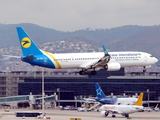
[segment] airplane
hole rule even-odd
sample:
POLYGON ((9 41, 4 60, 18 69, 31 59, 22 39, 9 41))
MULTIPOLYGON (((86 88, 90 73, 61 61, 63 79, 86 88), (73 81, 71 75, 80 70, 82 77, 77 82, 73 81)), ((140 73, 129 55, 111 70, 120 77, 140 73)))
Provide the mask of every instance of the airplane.
POLYGON ((97 98, 95 98, 95 100, 103 104, 109 104, 122 105, 120 104, 127 105, 131 105, 135 104, 138 98, 134 97, 122 98, 116 98, 106 97, 106 96, 98 83, 94 83, 95 85, 96 90, 97 98))
POLYGON ((23 55, 22 57, 21 55, 21 60, 30 64, 34 66, 36 65, 38 66, 50 68, 55 69, 80 69, 79 73, 80 75, 84 75, 86 70, 87 71, 91 71, 91 75, 95 75, 99 69, 104 69, 107 71, 116 71, 121 69, 119 68, 128 67, 144 67, 144 72, 146 72, 146 71, 145 67, 154 64, 159 60, 151 55, 151 54, 143 52, 108 52, 103 44, 102 46, 104 53, 103 52, 85 53, 69 53, 53 54, 42 50, 37 47, 37 46, 25 31, 22 27, 17 27, 17 31, 23 55))
POLYGON ((107 105, 103 105, 100 107, 101 115, 104 115, 102 116, 106 117, 110 114, 108 113, 112 113, 112 117, 116 117, 115 114, 121 114, 121 115, 126 117, 128 118, 130 113, 133 113, 143 110, 142 102, 143 98, 143 94, 145 93, 140 93, 139 97, 137 101, 134 105, 109 105, 105 104, 107 105))
POLYGON ((93 103, 98 102, 93 98, 83 98, 84 102, 87 103, 93 103))
POLYGON ((157 106, 160 104, 157 104, 154 109, 155 111, 159 111, 159 107, 157 106))

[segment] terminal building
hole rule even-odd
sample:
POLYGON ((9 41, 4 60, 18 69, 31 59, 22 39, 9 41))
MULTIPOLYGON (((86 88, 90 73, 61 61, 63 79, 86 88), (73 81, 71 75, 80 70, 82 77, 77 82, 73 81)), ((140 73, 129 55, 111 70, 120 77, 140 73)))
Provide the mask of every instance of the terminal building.
MULTIPOLYGON (((158 72, 153 75, 150 73, 145 73, 145 75, 144 75, 140 73, 136 74, 137 73, 130 73, 126 74, 122 68, 121 70, 112 72, 108 72, 103 70, 98 71, 96 75, 91 75, 90 73, 86 73, 84 76, 79 75, 77 71, 71 72, 59 72, 55 71, 51 72, 47 71, 44 72, 45 79, 44 80, 44 88, 45 94, 50 96, 51 95, 55 94, 59 95, 58 99, 63 100, 73 100, 77 99, 79 100, 85 97, 90 97, 88 96, 96 97, 96 93, 94 83, 98 82, 103 90, 107 96, 111 95, 115 95, 130 96, 138 94, 141 92, 144 92, 144 99, 146 102, 149 98, 150 103, 159 103, 160 101, 160 77, 158 72)), ((9 72, 1 72, 0 75, 0 96, 3 97, 22 95, 28 95, 31 93, 34 95, 41 95, 42 91, 42 72, 40 71, 11 71, 9 72)), ((61 102, 61 105, 64 105, 66 103, 61 102)))

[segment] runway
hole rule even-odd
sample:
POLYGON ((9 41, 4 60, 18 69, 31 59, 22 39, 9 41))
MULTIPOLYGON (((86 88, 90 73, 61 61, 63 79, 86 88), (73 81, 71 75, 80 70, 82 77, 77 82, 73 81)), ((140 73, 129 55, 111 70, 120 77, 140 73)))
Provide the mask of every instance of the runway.
MULTIPOLYGON (((70 118, 81 118, 81 120, 127 120, 127 118, 124 118, 126 117, 119 115, 121 114, 116 114, 116 117, 114 118, 111 117, 111 113, 108 117, 105 117, 101 116, 100 112, 82 112, 67 110, 58 110, 49 109, 45 110, 46 115, 48 118, 49 116, 51 120, 70 120, 70 118)), ((160 118, 160 112, 156 112, 152 111, 154 112, 139 112, 131 114, 130 113, 130 118, 133 120, 159 120, 160 118)), ((20 118, 16 118, 14 114, 17 111, 36 111, 41 112, 41 110, 22 109, 11 109, 10 112, 4 112, 3 108, 2 110, 1 108, 0 113, 2 116, 1 120, 2 119, 8 119, 6 120, 10 119, 15 120, 20 118)), ((24 119, 34 120, 37 118, 26 118, 24 119)))

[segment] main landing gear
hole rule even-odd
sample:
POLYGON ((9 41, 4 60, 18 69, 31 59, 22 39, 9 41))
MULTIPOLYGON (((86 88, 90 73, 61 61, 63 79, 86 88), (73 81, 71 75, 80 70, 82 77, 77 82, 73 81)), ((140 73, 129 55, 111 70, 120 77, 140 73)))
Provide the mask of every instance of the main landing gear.
POLYGON ((123 115, 127 118, 129 118, 129 114, 127 114, 123 115))
POLYGON ((120 115, 127 117, 125 118, 129 118, 129 114, 125 113, 126 114, 122 114, 120 115))
POLYGON ((80 75, 84 75, 86 73, 82 70, 80 71, 79 72, 80 75))
POLYGON ((144 65, 143 69, 144 67, 143 72, 144 73, 147 71, 145 66, 144 65))
MULTIPOLYGON (((81 75, 84 75, 86 73, 84 72, 86 71, 83 70, 79 71, 80 76, 81 75)), ((97 73, 97 71, 91 71, 91 75, 96 75, 97 73)))
POLYGON ((105 116, 106 118, 109 114, 109 112, 105 112, 105 116))

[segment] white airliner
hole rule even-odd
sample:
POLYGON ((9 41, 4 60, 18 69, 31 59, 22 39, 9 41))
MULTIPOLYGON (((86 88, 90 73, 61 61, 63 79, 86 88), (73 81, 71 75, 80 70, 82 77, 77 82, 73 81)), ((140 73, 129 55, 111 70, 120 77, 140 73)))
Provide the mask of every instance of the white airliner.
POLYGON ((156 63, 158 60, 150 54, 143 52, 130 52, 132 51, 126 52, 107 52, 105 47, 103 45, 103 48, 104 52, 84 53, 73 53, 53 54, 39 49, 36 44, 32 41, 28 34, 24 31, 22 27, 17 27, 18 36, 20 41, 21 48, 23 53, 23 56, 21 57, 22 61, 29 63, 34 66, 35 65, 49 68, 58 69, 81 69, 79 72, 80 75, 84 75, 86 70, 87 71, 91 71, 91 74, 94 75, 98 72, 95 72, 101 69, 105 69, 107 71, 116 71, 123 67, 144 67, 144 73, 146 71, 145 67, 156 63))
POLYGON ((105 104, 107 105, 102 105, 100 108, 101 114, 106 117, 110 114, 108 113, 112 113, 112 117, 116 117, 115 114, 121 114, 121 115, 126 117, 128 118, 130 113, 139 112, 137 111, 143 110, 142 102, 143 98, 143 94, 142 92, 139 96, 138 100, 137 101, 134 105, 109 105, 105 104))

